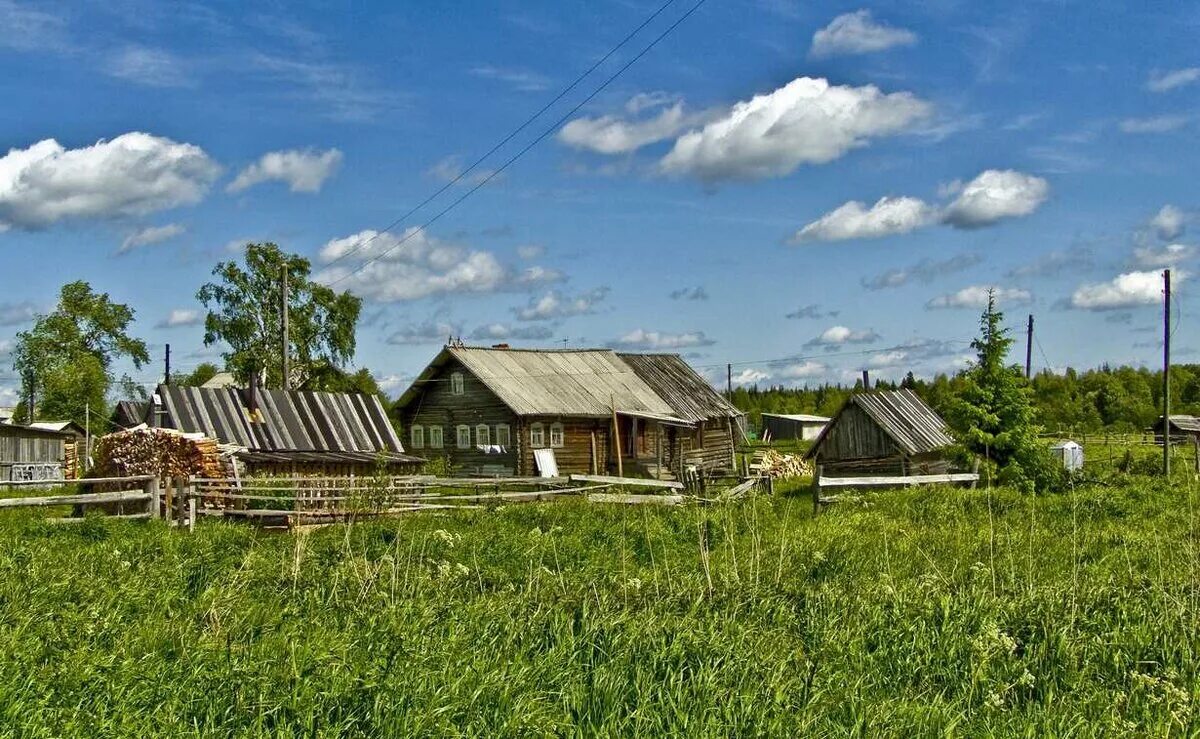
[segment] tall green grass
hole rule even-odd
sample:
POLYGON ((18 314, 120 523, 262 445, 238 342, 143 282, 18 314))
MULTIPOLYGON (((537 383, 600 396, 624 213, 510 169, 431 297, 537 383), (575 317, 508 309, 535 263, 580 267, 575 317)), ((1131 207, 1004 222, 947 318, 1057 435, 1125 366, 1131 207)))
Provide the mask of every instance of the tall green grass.
POLYGON ((203 522, 192 536, 161 525, 95 520, 62 528, 19 513, 0 520, 0 733, 24 736, 544 736, 663 736, 1185 735, 1200 732, 1198 528, 1197 490, 1141 483, 1033 498, 1006 491, 932 489, 875 494, 812 518, 808 500, 783 496, 712 508, 606 507, 577 502, 514 505, 340 526, 298 535, 263 534, 245 526, 203 522))

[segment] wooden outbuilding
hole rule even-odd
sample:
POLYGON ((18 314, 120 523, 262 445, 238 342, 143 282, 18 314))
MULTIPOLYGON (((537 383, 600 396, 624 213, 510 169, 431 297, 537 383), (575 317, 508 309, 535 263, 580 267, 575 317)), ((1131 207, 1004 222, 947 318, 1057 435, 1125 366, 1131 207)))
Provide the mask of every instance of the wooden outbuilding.
POLYGON ((468 474, 532 476, 542 472, 534 456, 552 457, 559 474, 601 474, 609 471, 669 477, 687 465, 708 470, 733 467, 733 438, 740 414, 678 356, 621 354, 608 350, 535 350, 446 345, 396 403, 411 452, 448 459, 453 467, 468 474))
POLYGON ((379 399, 373 395, 321 392, 191 387, 159 385, 155 397, 162 407, 152 404, 149 415, 154 425, 189 433, 200 433, 226 447, 239 466, 239 474, 303 475, 372 475, 382 466, 391 474, 413 473, 425 459, 407 453, 396 434, 379 399))
MULTIPOLYGON (((1191 415, 1173 414, 1169 416, 1169 434, 1172 445, 1184 442, 1195 444, 1200 442, 1200 418, 1191 415)), ((1152 427, 1156 443, 1163 443, 1164 423, 1163 418, 1161 415, 1152 427)))
POLYGON ((935 475, 950 471, 948 453, 954 442, 943 419, 909 389, 888 390, 852 394, 816 440, 805 457, 820 467, 822 475, 828 477, 851 477, 861 475, 935 475))
POLYGON ((762 440, 767 441, 811 441, 816 439, 832 419, 823 416, 807 414, 782 414, 762 413, 762 440))
POLYGON ((74 449, 77 437, 74 431, 13 424, 0 424, 0 481, 53 481, 75 478, 74 449))

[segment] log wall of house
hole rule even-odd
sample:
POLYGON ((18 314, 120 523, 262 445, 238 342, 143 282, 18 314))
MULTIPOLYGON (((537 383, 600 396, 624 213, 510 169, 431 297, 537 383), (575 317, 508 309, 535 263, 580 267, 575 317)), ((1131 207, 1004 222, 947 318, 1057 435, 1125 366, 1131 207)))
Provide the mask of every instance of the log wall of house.
POLYGON ((458 362, 450 361, 423 389, 421 395, 408 405, 401 417, 401 441, 407 453, 430 459, 447 458, 453 468, 463 473, 474 474, 498 472, 502 467, 511 474, 523 474, 517 470, 520 445, 518 441, 518 417, 478 379, 458 362), (495 444, 497 426, 508 424, 512 439, 504 454, 487 454, 477 448, 476 427, 481 424, 489 426, 489 444, 495 444), (471 443, 468 449, 460 449, 457 445, 457 428, 461 424, 471 428, 471 443), (433 425, 443 429, 443 444, 441 449, 429 447, 429 429, 433 425), (424 427, 425 445, 421 448, 413 448, 411 430, 414 423, 424 427), (463 373, 463 395, 454 395, 451 385, 451 375, 456 372, 463 373))
MULTIPOLYGON (((675 435, 686 465, 699 465, 706 471, 728 470, 733 469, 734 444, 732 430, 729 419, 708 419, 698 429, 678 429, 675 435)), ((672 469, 678 468, 677 463, 672 469)))
POLYGON ((11 426, 0 430, 0 480, 12 480, 11 473, 14 464, 63 464, 65 460, 65 437, 27 433, 23 433, 21 426, 11 426))
POLYGON ((520 443, 521 465, 519 474, 533 476, 539 474, 534 459, 534 450, 531 444, 531 425, 541 422, 544 432, 544 448, 552 448, 560 475, 604 473, 609 467, 611 421, 607 419, 560 417, 523 417, 520 422, 520 443), (562 423, 564 432, 563 446, 556 448, 550 447, 550 430, 553 423, 562 423), (596 466, 593 468, 592 443, 594 434, 596 449, 596 466))

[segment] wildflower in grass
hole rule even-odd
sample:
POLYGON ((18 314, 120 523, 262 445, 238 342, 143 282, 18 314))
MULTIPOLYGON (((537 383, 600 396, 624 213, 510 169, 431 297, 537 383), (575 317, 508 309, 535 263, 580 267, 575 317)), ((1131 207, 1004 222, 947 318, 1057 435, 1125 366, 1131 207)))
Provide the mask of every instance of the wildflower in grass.
POLYGON ((626 587, 632 589, 639 592, 643 585, 643 581, 639 578, 634 577, 627 580, 626 583, 626 587))
POLYGON ((443 529, 438 529, 433 532, 433 537, 440 541, 448 547, 453 548, 459 540, 460 537, 456 534, 447 531, 443 529))
POLYGON ((1002 692, 994 691, 990 691, 985 700, 985 705, 991 708, 1002 710, 1006 707, 1005 697, 1002 692))

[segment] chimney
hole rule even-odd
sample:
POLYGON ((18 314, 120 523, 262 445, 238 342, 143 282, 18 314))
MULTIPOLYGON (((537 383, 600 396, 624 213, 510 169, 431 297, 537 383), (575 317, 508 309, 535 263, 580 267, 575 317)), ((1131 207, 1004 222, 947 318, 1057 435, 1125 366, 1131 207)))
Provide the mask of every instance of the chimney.
POLYGON ((258 381, 259 383, 257 368, 250 373, 247 391, 247 402, 248 414, 252 422, 256 420, 258 416, 258 381))
POLYGON ((862 383, 864 391, 869 391, 871 388, 869 376, 869 371, 866 369, 862 369, 862 383))

